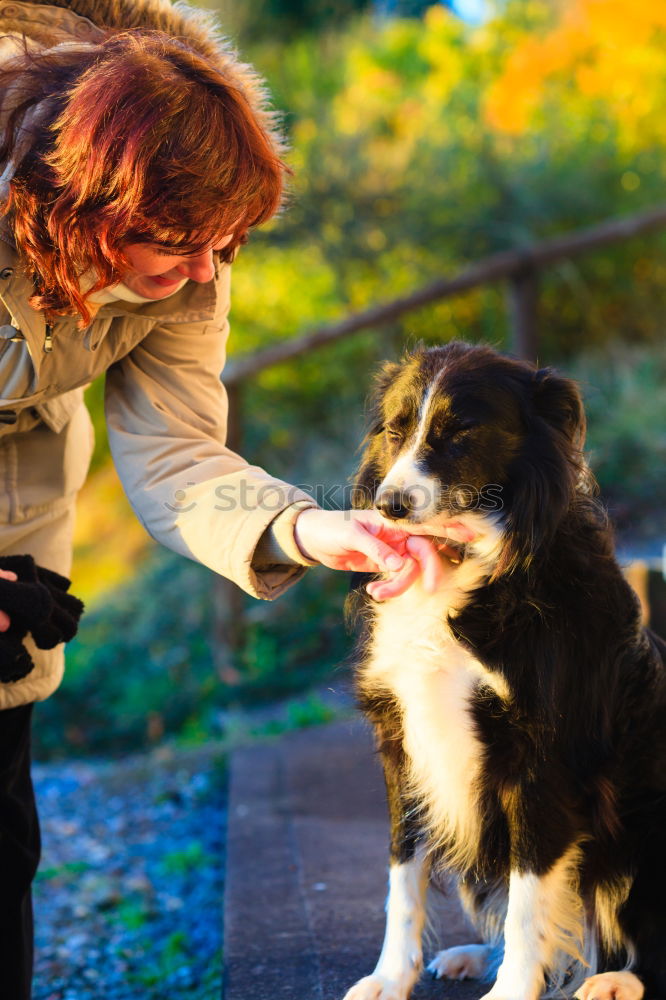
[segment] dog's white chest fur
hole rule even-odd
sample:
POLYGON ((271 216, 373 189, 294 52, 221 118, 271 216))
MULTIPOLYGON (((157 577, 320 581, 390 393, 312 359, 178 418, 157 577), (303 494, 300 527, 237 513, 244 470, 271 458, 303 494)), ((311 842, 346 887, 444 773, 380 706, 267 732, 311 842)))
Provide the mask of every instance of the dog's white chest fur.
POLYGON ((458 588, 442 588, 434 595, 427 594, 417 582, 402 595, 378 606, 371 650, 362 673, 362 688, 369 692, 390 692, 399 706, 409 767, 408 784, 417 801, 422 804, 424 825, 429 830, 431 843, 449 845, 449 861, 466 868, 473 863, 478 842, 480 818, 477 800, 481 750, 469 709, 471 694, 481 680, 505 696, 500 678, 490 673, 453 638, 447 625, 447 613, 464 602, 464 593, 458 588))

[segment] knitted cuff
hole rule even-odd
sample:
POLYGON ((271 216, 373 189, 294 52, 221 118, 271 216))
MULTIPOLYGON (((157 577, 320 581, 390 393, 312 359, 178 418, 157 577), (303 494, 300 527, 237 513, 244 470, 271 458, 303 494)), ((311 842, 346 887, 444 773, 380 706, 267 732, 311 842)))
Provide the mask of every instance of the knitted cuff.
POLYGON ((264 566, 286 564, 306 566, 312 566, 320 564, 315 560, 311 560, 302 553, 295 540, 294 529, 297 518, 302 510, 317 507, 316 503, 305 500, 300 500, 292 504, 277 515, 264 531, 255 550, 252 560, 253 568, 258 569, 264 566))

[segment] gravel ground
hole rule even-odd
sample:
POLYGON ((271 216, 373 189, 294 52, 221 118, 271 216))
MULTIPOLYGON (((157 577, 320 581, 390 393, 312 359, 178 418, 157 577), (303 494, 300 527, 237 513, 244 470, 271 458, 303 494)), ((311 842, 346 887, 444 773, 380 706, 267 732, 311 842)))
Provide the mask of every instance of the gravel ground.
POLYGON ((35 887, 36 967, 33 1000, 182 1000, 219 1000, 221 983, 223 866, 226 817, 223 754, 219 747, 209 746, 188 751, 162 751, 118 763, 84 761, 35 765, 33 769, 43 836, 43 856, 35 887))

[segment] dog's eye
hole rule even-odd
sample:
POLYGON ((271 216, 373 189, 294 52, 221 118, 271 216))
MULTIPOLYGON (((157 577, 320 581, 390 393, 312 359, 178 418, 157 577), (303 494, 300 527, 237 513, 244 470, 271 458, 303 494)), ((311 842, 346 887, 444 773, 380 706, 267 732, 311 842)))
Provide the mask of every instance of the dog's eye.
POLYGON ((389 440, 393 442, 399 443, 404 440, 404 435, 400 431, 390 428, 386 428, 386 434, 389 440))
POLYGON ((472 428, 464 428, 456 431, 451 434, 449 440, 455 443, 461 443, 469 434, 472 428))
POLYGON ((454 443, 460 443, 465 440, 477 425, 474 423, 471 422, 462 424, 452 429, 448 436, 450 441, 454 443))

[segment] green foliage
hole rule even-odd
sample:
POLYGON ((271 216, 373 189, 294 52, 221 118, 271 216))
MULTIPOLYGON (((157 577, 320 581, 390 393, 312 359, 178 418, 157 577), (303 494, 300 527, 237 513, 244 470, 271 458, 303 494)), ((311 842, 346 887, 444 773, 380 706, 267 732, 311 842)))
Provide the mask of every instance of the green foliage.
POLYGON ((47 868, 40 868, 36 874, 35 879, 37 882, 54 880, 63 881, 72 881, 82 874, 90 870, 94 867, 90 862, 78 861, 71 861, 61 865, 47 868))
POLYGON ((170 933, 166 938, 156 961, 141 966, 133 971, 132 979, 137 983, 145 987, 157 986, 165 980, 169 978, 181 967, 186 966, 191 957, 192 951, 192 946, 185 932, 178 930, 170 933))
POLYGON ((602 354, 587 352, 570 365, 569 371, 581 383, 588 417, 588 446, 590 462, 618 528, 626 536, 663 537, 666 502, 666 394, 666 348, 651 348, 614 344, 602 354))
POLYGON ((183 875, 209 864, 211 859, 200 841, 191 841, 185 848, 172 851, 164 855, 161 861, 161 866, 165 875, 183 875))
POLYGON ((92 418, 95 435, 95 446, 89 472, 93 473, 109 461, 109 456, 104 413, 104 380, 101 376, 93 382, 86 390, 86 403, 92 418))
POLYGON ((252 737, 266 737, 277 736, 285 733, 320 725, 333 721, 336 717, 336 711, 315 694, 292 700, 287 703, 285 714, 281 717, 272 718, 250 728, 249 733, 252 737))
POLYGON ((262 605, 247 597, 246 610, 248 625, 231 680, 226 673, 218 677, 210 643, 212 628, 211 571, 162 549, 155 552, 132 580, 84 615, 78 636, 68 647, 65 680, 57 696, 37 705, 34 738, 36 756, 44 758, 84 752, 120 754, 149 745, 164 736, 178 736, 181 743, 192 745, 223 734, 221 712, 228 707, 282 697, 331 677, 348 652, 350 640, 342 625, 342 608, 347 582, 346 575, 311 571, 298 584, 298 601, 262 605))
POLYGON ((419 17, 431 5, 431 0, 246 0, 241 4, 234 0, 200 0, 198 5, 209 8, 217 12, 226 32, 238 40, 243 50, 267 39, 278 39, 282 45, 302 37, 316 37, 317 33, 339 30, 348 22, 364 12, 373 10, 376 16, 419 17))
POLYGON ((264 35, 268 25, 280 36, 286 39, 304 31, 316 31, 328 26, 341 24, 353 14, 368 8, 370 0, 260 0, 259 11, 255 11, 253 20, 256 24, 257 12, 263 23, 260 28, 260 35, 264 35))
POLYGON ((305 699, 292 702, 288 707, 287 719, 291 729, 301 729, 323 724, 332 721, 336 714, 331 708, 317 696, 313 695, 305 699))
POLYGON ((150 916, 150 906, 147 901, 136 896, 132 896, 128 898, 120 901, 115 908, 114 916, 117 922, 130 931, 138 931, 148 923, 150 916))
MULTIPOLYGON (((290 207, 281 220, 254 236, 235 264, 231 353, 246 353, 409 291, 495 253, 648 207, 662 200, 666 168, 662 137, 654 129, 635 134, 612 100, 569 91, 559 77, 546 93, 530 127, 513 136, 493 121, 487 107, 516 45, 526 39, 547 39, 556 19, 550 3, 508 4, 490 24, 473 30, 435 5, 423 20, 356 21, 336 33, 296 38, 279 47, 267 41, 255 44, 251 55, 268 79, 278 106, 286 109, 295 175, 290 207)), ((402 345, 419 338, 437 344, 455 337, 510 347, 504 289, 490 286, 409 314, 382 331, 366 333, 265 373, 247 389, 245 452, 277 474, 302 481, 345 480, 354 467, 353 449, 361 434, 363 401, 377 360, 400 353, 402 345)), ((664 296, 666 235, 655 233, 557 265, 542 274, 540 294, 541 361, 567 361, 580 350, 621 339, 650 343, 660 340, 664 296)), ((507 112, 496 95, 493 114, 498 121, 507 112)))

